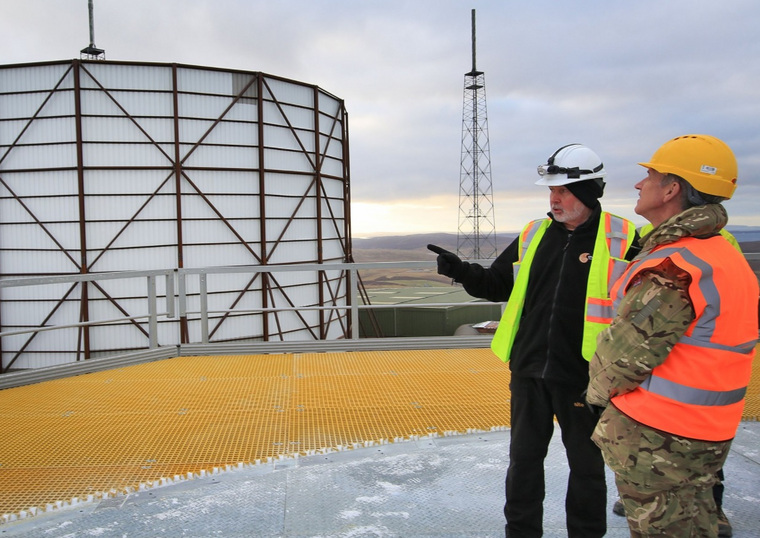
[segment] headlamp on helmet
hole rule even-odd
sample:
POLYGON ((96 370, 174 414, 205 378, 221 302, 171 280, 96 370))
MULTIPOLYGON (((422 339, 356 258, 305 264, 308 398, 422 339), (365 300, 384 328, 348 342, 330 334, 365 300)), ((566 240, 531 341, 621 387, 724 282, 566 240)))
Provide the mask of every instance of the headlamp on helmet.
POLYGON ((582 144, 569 144, 558 149, 547 159, 547 163, 538 166, 537 171, 540 178, 536 183, 538 185, 559 186, 591 179, 595 179, 603 185, 603 179, 606 175, 602 161, 596 153, 582 144))

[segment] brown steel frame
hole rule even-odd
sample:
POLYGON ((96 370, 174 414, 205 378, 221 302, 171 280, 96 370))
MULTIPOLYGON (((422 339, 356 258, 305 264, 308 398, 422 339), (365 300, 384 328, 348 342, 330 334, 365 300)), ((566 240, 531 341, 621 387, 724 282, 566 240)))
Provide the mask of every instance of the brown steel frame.
MULTIPOLYGON (((231 101, 229 105, 185 155, 181 157, 180 122, 178 101, 181 90, 178 86, 177 72, 180 68, 230 72, 219 69, 178 64, 153 64, 107 61, 112 65, 171 67, 172 72, 172 87, 174 138, 174 155, 169 156, 112 93, 119 89, 104 87, 88 68, 91 64, 104 65, 103 61, 74 60, 69 61, 3 66, 17 68, 70 64, 62 76, 28 120, 10 145, 0 148, 0 183, 70 261, 80 274, 87 274, 166 184, 173 179, 176 201, 177 267, 184 268, 184 245, 181 185, 189 185, 251 255, 256 264, 268 265, 273 253, 281 243, 285 233, 313 188, 317 213, 317 260, 301 260, 301 263, 328 263, 326 270, 319 272, 319 305, 338 305, 341 299, 351 305, 352 299, 347 292, 349 273, 342 273, 338 280, 328 278, 329 262, 351 262, 350 183, 348 116, 343 102, 318 87, 258 72, 231 71, 251 78, 231 101), (87 76, 171 163, 169 174, 93 260, 88 260, 85 202, 85 171, 97 169, 124 170, 132 167, 87 167, 83 150, 85 144, 94 141, 82 139, 82 78, 87 76), (9 173, 39 171, 35 169, 9 171, 3 168, 3 162, 14 149, 22 145, 23 135, 37 118, 53 95, 62 90, 61 86, 71 73, 74 78, 74 102, 75 114, 79 220, 80 260, 74 258, 44 223, 44 219, 34 213, 5 178, 9 173), (185 162, 223 120, 225 116, 254 85, 256 89, 258 133, 258 166, 259 198, 260 252, 256 252, 234 226, 192 179, 192 167, 185 166, 185 162), (265 165, 266 132, 263 111, 265 88, 313 169, 313 176, 278 238, 271 243, 267 242, 267 211, 265 179, 267 173, 290 173, 286 170, 267 169, 265 165), (313 90, 314 138, 314 152, 308 152, 269 83, 272 79, 308 87, 313 90), (325 221, 334 226, 342 251, 340 259, 324 260, 322 226, 325 221), (342 144, 342 177, 328 176, 321 171, 328 149, 332 143, 342 144), (341 215, 336 214, 323 182, 325 178, 342 181, 343 186, 341 215), (339 102, 338 112, 329 116, 319 109, 319 95, 325 95, 339 102), (329 123, 328 143, 321 148, 320 126, 325 117, 329 123), (328 208, 328 215, 323 214, 323 204, 328 208)), ((275 307, 274 291, 279 291, 291 308, 297 304, 272 274, 258 272, 239 290, 229 306, 230 312, 251 289, 257 278, 261 279, 261 299, 263 308, 275 307)), ((338 310, 320 310, 318 327, 312 327, 299 312, 297 316, 314 339, 325 339, 331 323, 338 323, 344 336, 350 335, 350 319, 338 310)), ((80 285, 79 322, 89 322, 90 285, 126 317, 130 312, 96 282, 80 285)), ((277 311, 262 313, 263 334, 246 336, 269 340, 275 338, 283 339, 283 328, 277 311)), ((79 328, 76 353, 77 360, 88 360, 92 354, 89 326, 79 328)), ((38 333, 33 333, 5 364, 0 360, 0 373, 11 368, 38 333)), ((40 325, 44 326, 76 289, 75 283, 57 301, 40 325)), ((179 321, 179 343, 190 343, 187 317, 179 321)), ((229 311, 217 319, 209 335, 216 333, 230 315, 229 311)), ((30 271, 22 274, 0 274, 0 278, 39 275, 44 273, 30 271)), ((139 322, 132 320, 131 324, 147 337, 148 333, 139 322)), ((0 355, 5 351, 0 338, 0 355)), ((0 332, 5 326, 0 316, 0 332)), ((0 118, 0 122, 18 118, 0 118)), ((138 344, 132 350, 146 347, 138 344)))

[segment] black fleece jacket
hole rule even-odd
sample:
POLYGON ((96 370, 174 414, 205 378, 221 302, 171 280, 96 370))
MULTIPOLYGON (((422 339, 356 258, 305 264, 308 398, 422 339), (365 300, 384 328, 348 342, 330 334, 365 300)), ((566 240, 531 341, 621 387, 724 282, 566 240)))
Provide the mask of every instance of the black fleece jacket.
MULTIPOLYGON (((585 390, 589 380, 588 363, 581 354, 586 294, 590 262, 583 254, 592 254, 602 208, 598 206, 585 223, 570 232, 562 223, 553 220, 541 240, 530 268, 529 280, 522 316, 509 361, 512 375, 557 381, 585 390)), ((508 300, 513 287, 513 264, 518 259, 518 239, 515 239, 497 258, 488 269, 476 264, 467 264, 457 280, 471 296, 499 302, 508 300)), ((632 259, 639 250, 636 240, 625 258, 632 259)))

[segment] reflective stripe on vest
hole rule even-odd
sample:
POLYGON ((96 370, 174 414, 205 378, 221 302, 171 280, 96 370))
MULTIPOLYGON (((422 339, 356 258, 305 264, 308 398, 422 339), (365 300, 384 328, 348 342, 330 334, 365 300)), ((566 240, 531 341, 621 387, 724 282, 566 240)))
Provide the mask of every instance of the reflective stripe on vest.
MULTIPOLYGON (((623 273, 628 262, 620 258, 624 257, 635 237, 635 228, 631 222, 606 212, 602 212, 596 237, 587 286, 587 294, 584 317, 584 331, 582 341, 582 355, 587 361, 591 359, 596 348, 597 334, 610 324, 614 314, 613 302, 609 295, 610 288, 617 278, 623 273), (622 256, 616 256, 622 252, 622 256)), ((512 292, 491 345, 493 351, 503 361, 508 361, 517 331, 526 295, 531 263, 542 238, 552 219, 540 219, 528 223, 519 236, 518 253, 518 261, 513 265, 514 281, 512 292)))
POLYGON ((666 397, 675 401, 690 405, 711 406, 722 406, 734 404, 743 400, 748 388, 746 387, 725 391, 718 391, 699 389, 658 377, 650 375, 640 384, 643 389, 655 394, 666 397))
POLYGON ((615 286, 615 304, 619 305, 633 279, 643 271, 657 266, 667 259, 692 276, 688 291, 696 316, 663 363, 653 369, 650 375, 634 391, 612 398, 612 402, 624 413, 643 424, 680 436, 713 441, 732 439, 741 416, 757 339, 757 278, 738 252, 719 236, 707 239, 685 238, 675 243, 656 248, 646 257, 634 262, 623 277, 615 286), (723 306, 726 298, 730 300, 730 309, 723 306))

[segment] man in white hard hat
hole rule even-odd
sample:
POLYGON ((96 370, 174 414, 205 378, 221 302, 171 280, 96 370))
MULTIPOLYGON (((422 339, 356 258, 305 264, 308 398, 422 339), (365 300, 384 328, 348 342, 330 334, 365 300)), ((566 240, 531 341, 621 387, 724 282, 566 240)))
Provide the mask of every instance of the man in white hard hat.
POLYGON ((597 418, 586 407, 583 395, 588 383, 588 361, 593 356, 597 334, 611 322, 613 311, 608 289, 635 253, 637 237, 633 223, 602 210, 599 199, 603 195, 605 172, 600 156, 582 144, 571 144, 558 148, 538 170, 538 184, 549 187, 550 212, 547 218, 531 221, 489 268, 461 260, 454 254, 433 245, 428 247, 438 254, 438 272, 462 284, 469 295, 494 301, 508 301, 492 344, 493 353, 510 364, 511 418, 510 461, 506 479, 505 528, 507 536, 533 538, 543 536, 544 463, 556 419, 560 426, 570 469, 565 506, 569 538, 598 538, 606 533, 606 487, 604 465, 600 451, 590 440, 597 418))

